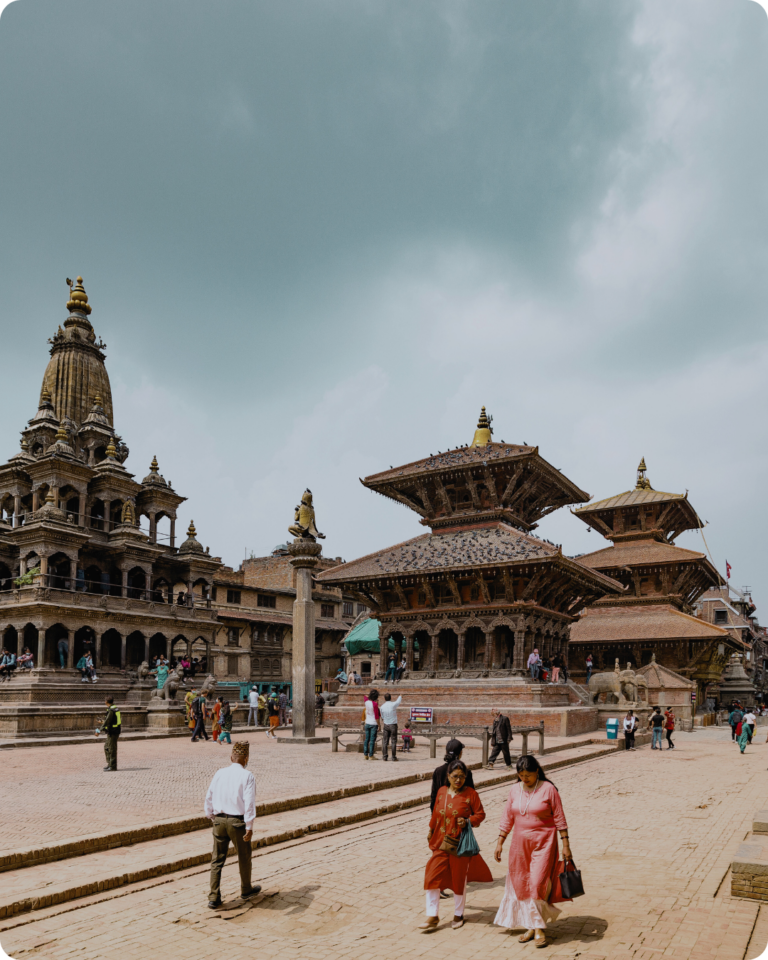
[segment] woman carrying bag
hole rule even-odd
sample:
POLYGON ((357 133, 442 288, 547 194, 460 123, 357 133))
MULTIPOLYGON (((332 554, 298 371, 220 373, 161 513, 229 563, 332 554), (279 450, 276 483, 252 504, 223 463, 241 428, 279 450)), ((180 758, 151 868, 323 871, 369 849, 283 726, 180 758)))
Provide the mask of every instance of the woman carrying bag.
POLYGON ((439 923, 440 890, 451 889, 454 894, 454 917, 451 925, 454 930, 463 926, 467 882, 492 882, 491 872, 482 857, 477 852, 478 848, 468 831, 483 822, 486 816, 479 796, 476 791, 466 785, 468 770, 463 761, 455 760, 448 766, 448 784, 439 789, 429 825, 428 841, 432 854, 426 866, 424 886, 426 893, 426 921, 418 928, 425 931, 435 929, 439 923))
POLYGON ((519 781, 512 786, 501 820, 494 858, 500 863, 504 841, 512 831, 505 891, 494 924, 511 929, 523 927, 527 931, 518 939, 524 943, 535 939, 537 948, 547 946, 545 930, 547 921, 556 919, 560 912, 552 903, 567 900, 560 888, 560 875, 564 865, 559 861, 557 835, 559 831, 562 844, 563 861, 572 861, 567 824, 557 787, 548 780, 544 771, 533 756, 519 757, 516 765, 519 781))

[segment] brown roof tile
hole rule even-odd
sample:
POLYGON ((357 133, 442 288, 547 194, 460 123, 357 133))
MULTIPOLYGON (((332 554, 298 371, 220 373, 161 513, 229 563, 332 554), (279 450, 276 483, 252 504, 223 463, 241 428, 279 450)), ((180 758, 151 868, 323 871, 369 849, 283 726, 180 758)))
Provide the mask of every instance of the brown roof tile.
POLYGON ((592 512, 598 510, 607 510, 636 504, 665 502, 676 500, 687 500, 687 495, 670 493, 648 489, 633 489, 603 500, 590 503, 577 508, 573 512, 577 514, 592 512))
POLYGON ((589 608, 579 621, 571 626, 571 642, 590 643, 620 641, 639 641, 669 639, 715 639, 734 640, 728 632, 703 620, 683 613, 668 604, 650 604, 648 605, 589 608))
POLYGON ((617 544, 577 558, 578 562, 592 569, 604 569, 638 565, 646 565, 707 559, 703 553, 683 549, 670 544, 648 539, 643 540, 619 541, 617 544))
POLYGON ((655 661, 634 671, 645 678, 648 685, 649 690, 670 689, 695 689, 696 684, 655 661))

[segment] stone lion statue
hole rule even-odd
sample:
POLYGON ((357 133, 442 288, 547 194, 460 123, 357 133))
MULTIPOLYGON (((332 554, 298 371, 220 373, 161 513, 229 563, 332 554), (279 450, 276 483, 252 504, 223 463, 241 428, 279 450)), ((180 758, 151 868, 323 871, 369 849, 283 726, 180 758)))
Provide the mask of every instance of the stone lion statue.
POLYGON ((168 674, 167 678, 161 690, 154 690, 153 697, 169 701, 176 700, 176 695, 180 681, 180 678, 175 670, 171 670, 168 674))
POLYGON ((212 699, 215 694, 217 683, 216 678, 209 674, 203 684, 199 693, 205 695, 209 700, 212 699))
POLYGON ((146 680, 148 678, 150 670, 148 661, 144 659, 137 669, 137 676, 140 681, 146 680))
POLYGON ((626 703, 627 699, 624 694, 622 687, 622 678, 617 672, 602 672, 594 674, 590 677, 588 688, 591 703, 594 704, 598 702, 599 698, 602 693, 606 693, 606 702, 626 703))

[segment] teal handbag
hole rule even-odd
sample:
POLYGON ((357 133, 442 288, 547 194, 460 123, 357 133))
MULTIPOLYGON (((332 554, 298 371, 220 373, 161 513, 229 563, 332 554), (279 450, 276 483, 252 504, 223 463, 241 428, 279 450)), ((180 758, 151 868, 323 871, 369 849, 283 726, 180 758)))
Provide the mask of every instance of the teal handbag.
POLYGON ((460 857, 471 857, 479 854, 480 850, 471 825, 468 821, 461 833, 458 846, 455 854, 460 857))

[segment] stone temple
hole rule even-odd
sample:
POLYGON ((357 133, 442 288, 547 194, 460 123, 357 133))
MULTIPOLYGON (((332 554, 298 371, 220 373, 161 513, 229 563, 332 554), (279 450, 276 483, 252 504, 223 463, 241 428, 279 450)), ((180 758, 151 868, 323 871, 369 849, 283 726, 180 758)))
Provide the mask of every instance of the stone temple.
MULTIPOLYGON (((568 734, 596 728, 597 715, 572 686, 530 683, 526 670, 527 656, 536 647, 544 658, 559 654, 567 660, 570 629, 586 606, 606 595, 621 594, 624 588, 615 580, 564 555, 561 548, 532 534, 539 520, 558 508, 587 501, 590 496, 539 455, 538 447, 493 441, 490 421, 483 408, 472 443, 364 478, 364 486, 412 510, 428 530, 415 538, 321 573, 318 582, 341 587, 367 604, 380 624, 379 678, 383 676, 390 637, 407 662, 407 679, 400 686, 409 706, 434 705, 438 723, 486 723, 493 705, 502 704, 514 722, 544 720, 549 733, 568 734)), ((337 708, 328 709, 329 719, 347 723, 359 719, 362 688, 342 692, 337 708)))
POLYGON ((17 670, 11 682, 0 683, 0 737, 92 729, 109 692, 122 702, 124 728, 140 728, 148 724, 147 703, 153 684, 136 680, 136 667, 153 656, 188 653, 207 660, 217 626, 210 599, 213 578, 222 563, 198 542, 193 523, 184 542, 176 546, 176 509, 185 500, 160 473, 156 457, 141 482, 124 467, 130 451, 115 429, 110 383, 105 364, 105 346, 96 336, 90 320, 91 308, 80 277, 71 289, 67 317, 49 342, 51 357, 43 377, 38 409, 21 433, 21 449, 0 468, 0 643, 18 655, 27 647, 34 656, 34 670, 17 670), (83 684, 72 669, 86 649, 92 651, 100 680, 95 684, 83 684), (67 640, 66 667, 60 668, 58 643, 67 640))

